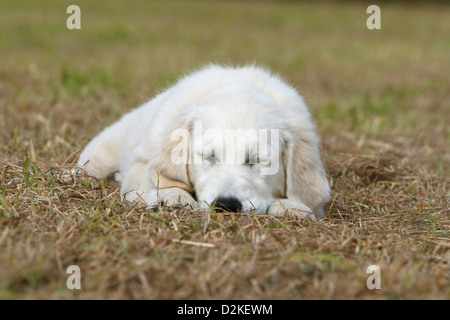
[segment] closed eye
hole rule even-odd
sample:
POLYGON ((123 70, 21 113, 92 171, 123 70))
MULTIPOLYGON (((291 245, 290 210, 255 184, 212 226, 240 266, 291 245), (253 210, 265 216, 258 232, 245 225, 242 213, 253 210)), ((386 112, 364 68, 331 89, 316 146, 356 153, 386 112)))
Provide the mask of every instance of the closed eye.
POLYGON ((206 164, 211 165, 215 165, 217 160, 215 157, 209 156, 203 156, 203 159, 206 164))
POLYGON ((260 163, 260 161, 259 157, 253 158, 255 157, 246 157, 245 162, 244 164, 250 167, 251 168, 252 168, 256 165, 260 163))
POLYGON ((245 161, 245 165, 250 166, 248 167, 252 168, 256 165, 261 165, 266 166, 271 164, 271 162, 270 158, 260 158, 259 156, 255 158, 253 157, 247 157, 245 161))

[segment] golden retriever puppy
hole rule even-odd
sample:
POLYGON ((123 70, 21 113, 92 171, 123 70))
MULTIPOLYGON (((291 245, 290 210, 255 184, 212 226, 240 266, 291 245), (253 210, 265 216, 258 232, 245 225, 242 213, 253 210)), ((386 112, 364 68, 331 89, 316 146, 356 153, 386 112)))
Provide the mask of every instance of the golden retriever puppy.
POLYGON ((102 179, 115 171, 121 184, 121 194, 127 201, 140 201, 149 206, 158 205, 162 202, 169 206, 182 205, 193 209, 215 207, 223 210, 278 215, 288 214, 300 218, 308 217, 313 220, 324 216, 323 205, 329 200, 330 190, 319 152, 319 141, 313 121, 305 103, 295 89, 278 77, 261 68, 252 65, 238 68, 210 65, 181 79, 174 85, 138 108, 123 116, 119 121, 105 129, 87 145, 80 155, 78 164, 89 174, 102 179))

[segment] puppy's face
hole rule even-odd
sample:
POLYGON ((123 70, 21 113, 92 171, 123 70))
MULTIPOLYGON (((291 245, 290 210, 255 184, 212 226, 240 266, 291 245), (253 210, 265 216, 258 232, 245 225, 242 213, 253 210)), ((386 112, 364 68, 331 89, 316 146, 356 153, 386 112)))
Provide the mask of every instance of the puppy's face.
POLYGON ((269 131, 249 129, 217 129, 211 128, 200 134, 195 134, 191 142, 191 163, 188 167, 190 180, 195 190, 199 204, 204 208, 211 206, 222 208, 227 211, 240 211, 247 212, 254 210, 261 213, 266 211, 269 205, 284 192, 284 168, 279 165, 281 158, 281 150, 278 137, 273 137, 273 132, 269 131))

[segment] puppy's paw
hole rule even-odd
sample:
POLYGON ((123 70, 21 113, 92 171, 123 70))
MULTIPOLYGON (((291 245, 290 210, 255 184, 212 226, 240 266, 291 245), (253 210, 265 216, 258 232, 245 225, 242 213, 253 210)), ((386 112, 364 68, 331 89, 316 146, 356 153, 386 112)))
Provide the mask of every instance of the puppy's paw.
POLYGON ((136 190, 133 190, 122 194, 123 200, 125 200, 131 202, 137 202, 146 203, 147 194, 143 191, 140 189, 136 190))
POLYGON ((312 221, 316 221, 316 219, 310 208, 309 208, 300 202, 287 199, 280 199, 271 204, 267 211, 268 214, 278 216, 288 215, 293 218, 301 220, 306 218, 312 221))
POLYGON ((188 209, 195 209, 199 208, 198 202, 194 200, 191 194, 184 190, 179 188, 171 188, 167 189, 163 189, 158 191, 158 198, 159 202, 171 207, 180 206, 184 207, 188 209))

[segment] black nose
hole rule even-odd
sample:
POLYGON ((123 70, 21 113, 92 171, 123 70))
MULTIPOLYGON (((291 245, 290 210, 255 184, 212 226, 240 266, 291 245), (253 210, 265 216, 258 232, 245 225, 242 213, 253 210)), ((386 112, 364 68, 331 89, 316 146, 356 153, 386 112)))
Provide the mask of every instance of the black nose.
POLYGON ((225 198, 219 197, 215 203, 215 209, 216 208, 218 212, 237 212, 241 210, 242 210, 242 206, 241 202, 237 199, 232 197, 229 197, 225 198))

